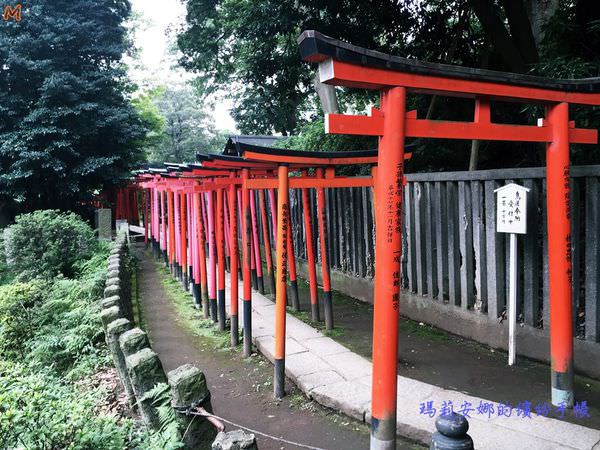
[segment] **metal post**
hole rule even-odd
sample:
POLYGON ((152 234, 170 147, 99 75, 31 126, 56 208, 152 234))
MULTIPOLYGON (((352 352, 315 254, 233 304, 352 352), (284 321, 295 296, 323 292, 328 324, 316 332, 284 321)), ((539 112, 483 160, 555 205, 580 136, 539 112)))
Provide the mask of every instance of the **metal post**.
POLYGON ((259 190, 259 206, 261 213, 261 220, 265 252, 267 271, 267 279, 269 286, 269 290, 272 295, 275 295, 275 283, 270 239, 269 234, 269 226, 267 218, 267 214, 264 190, 259 190))
MULTIPOLYGON (((327 220, 327 213, 326 200, 324 188, 317 188, 317 214, 319 235, 319 239, 321 254, 322 278, 323 284, 323 304, 326 329, 329 330, 333 329, 334 324, 333 317, 333 309, 331 288, 329 260, 328 251, 327 220)), ((323 178, 323 169, 319 168, 315 170, 317 178, 323 178)))
POLYGON ((278 194, 277 235, 278 237, 276 247, 276 290, 275 343, 274 366, 274 395, 276 399, 282 398, 285 394, 285 355, 286 301, 285 297, 286 287, 286 245, 289 241, 288 236, 289 217, 288 198, 288 166, 281 164, 278 169, 278 194))
POLYGON ((568 103, 560 103, 547 107, 547 119, 552 128, 553 140, 547 145, 546 152, 547 176, 547 209, 550 299, 550 325, 551 379, 552 388, 551 399, 553 405, 572 407, 574 402, 573 383, 573 333, 571 251, 570 220, 570 181, 568 103))
MULTIPOLYGON (((309 191, 307 188, 302 188, 302 197, 306 245, 310 294, 311 314, 312 321, 316 322, 320 320, 319 315, 319 311, 317 285, 316 266, 314 250, 314 245, 312 229, 312 225, 310 204, 309 191)), ((304 171, 302 175, 306 176, 306 171, 304 171)))
POLYGON ((238 346, 239 340, 238 307, 238 289, 239 285, 238 278, 238 243, 237 220, 237 197, 236 193, 237 189, 234 183, 229 188, 228 194, 229 196, 229 222, 230 226, 229 231, 230 235, 229 239, 230 249, 230 304, 231 332, 231 343, 232 347, 238 346))
POLYGON ((509 316, 509 332, 508 365, 515 365, 516 355, 516 339, 515 334, 516 328, 517 314, 516 310, 517 306, 517 237, 515 233, 510 233, 509 277, 509 304, 508 308, 509 316))
POLYGON ((370 446, 371 450, 392 450, 396 448, 396 407, 397 385, 398 329, 401 253, 402 204, 406 90, 402 87, 394 87, 382 95, 382 111, 384 119, 383 132, 379 145, 378 172, 375 182, 376 196, 376 234, 373 345, 372 409, 371 435, 370 446))
POLYGON ((216 192, 217 199, 216 204, 216 239, 217 253, 218 275, 218 322, 220 332, 225 330, 226 315, 225 302, 225 264, 224 241, 224 193, 223 189, 217 189, 216 192))
MULTIPOLYGON (((252 323, 251 316, 252 312, 251 303, 252 290, 251 281, 251 265, 252 255, 251 242, 252 238, 251 231, 250 204, 250 191, 244 186, 242 189, 242 235, 243 282, 243 313, 244 317, 243 330, 243 344, 244 348, 243 353, 245 357, 249 357, 252 352, 252 323)), ((249 174, 248 169, 242 169, 242 178, 245 180, 249 178, 249 174)))

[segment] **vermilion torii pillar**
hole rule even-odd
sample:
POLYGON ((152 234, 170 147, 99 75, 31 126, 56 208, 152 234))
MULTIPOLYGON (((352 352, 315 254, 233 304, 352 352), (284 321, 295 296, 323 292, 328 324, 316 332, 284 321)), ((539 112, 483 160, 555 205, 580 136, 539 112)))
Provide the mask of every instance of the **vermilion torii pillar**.
POLYGON ((285 150, 252 146, 248 145, 243 154, 244 159, 251 161, 276 163, 278 167, 277 178, 264 178, 244 179, 244 189, 278 189, 277 207, 276 274, 275 348, 274 361, 274 396, 278 399, 285 395, 285 352, 286 330, 286 269, 293 264, 287 261, 293 250, 290 245, 290 239, 289 188, 337 188, 367 186, 372 186, 372 179, 368 177, 336 177, 334 168, 338 165, 363 164, 373 164, 376 160, 376 151, 358 152, 309 152, 285 150), (326 176, 318 176, 310 177, 305 175, 288 177, 290 170, 298 169, 302 170, 310 167, 326 168, 326 176))
POLYGON ((597 143, 597 130, 577 129, 568 117, 568 104, 600 105, 600 78, 581 80, 556 80, 446 65, 425 63, 375 52, 333 39, 314 31, 305 31, 298 40, 304 60, 319 63, 320 81, 328 84, 378 90, 381 94, 381 109, 373 109, 370 116, 326 115, 326 128, 329 133, 380 136, 380 151, 375 190, 376 252, 374 312, 371 449, 395 449, 396 421, 397 347, 400 258, 400 220, 403 171, 401 160, 405 137, 540 142, 547 144, 547 184, 550 305, 551 400, 554 405, 573 406, 573 318, 571 288, 569 188, 569 143, 597 143), (475 113, 473 122, 455 122, 418 119, 415 111, 405 111, 407 92, 474 98, 475 113), (545 104, 547 109, 546 119, 540 127, 533 126, 491 123, 490 100, 512 101, 545 104))

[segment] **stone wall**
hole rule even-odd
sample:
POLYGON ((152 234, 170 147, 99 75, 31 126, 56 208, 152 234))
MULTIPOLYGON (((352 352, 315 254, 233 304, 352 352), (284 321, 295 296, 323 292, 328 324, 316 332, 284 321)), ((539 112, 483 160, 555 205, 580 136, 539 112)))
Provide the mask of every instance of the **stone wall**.
POLYGON ((165 385, 170 389, 171 405, 176 411, 179 436, 186 449, 257 448, 246 446, 248 442, 254 442, 254 437, 238 430, 227 433, 219 432, 207 419, 189 414, 192 410, 212 414, 210 395, 204 375, 198 368, 188 364, 166 373, 158 355, 152 350, 147 334, 134 323, 132 291, 133 265, 125 232, 120 232, 114 241, 108 260, 108 270, 104 293, 104 297, 101 301, 101 317, 107 342, 120 380, 132 408, 139 413, 141 419, 146 426, 157 431, 160 427, 158 410, 161 404, 155 401, 156 386, 165 385))

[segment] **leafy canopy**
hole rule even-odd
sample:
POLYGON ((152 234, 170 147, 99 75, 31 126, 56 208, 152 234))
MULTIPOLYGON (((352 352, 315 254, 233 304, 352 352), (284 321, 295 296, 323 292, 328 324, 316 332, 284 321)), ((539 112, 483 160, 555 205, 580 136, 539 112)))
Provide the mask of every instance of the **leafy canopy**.
POLYGON ((72 208, 77 200, 89 198, 95 191, 124 177, 140 158, 138 144, 144 133, 142 123, 128 101, 129 87, 121 57, 130 47, 124 22, 130 13, 129 0, 23 0, 23 17, 21 22, 8 21, 0 26, 0 155, 0 200, 16 201, 21 211, 47 207, 72 208))

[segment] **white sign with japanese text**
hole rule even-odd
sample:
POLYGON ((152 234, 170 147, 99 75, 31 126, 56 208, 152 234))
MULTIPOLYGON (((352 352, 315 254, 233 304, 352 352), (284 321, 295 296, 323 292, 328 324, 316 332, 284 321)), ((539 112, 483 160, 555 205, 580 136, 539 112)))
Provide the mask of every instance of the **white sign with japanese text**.
POLYGON ((507 233, 526 234, 527 230, 527 196, 528 188, 512 183, 510 183, 495 190, 496 196, 497 213, 496 217, 497 223, 497 232, 507 233))

